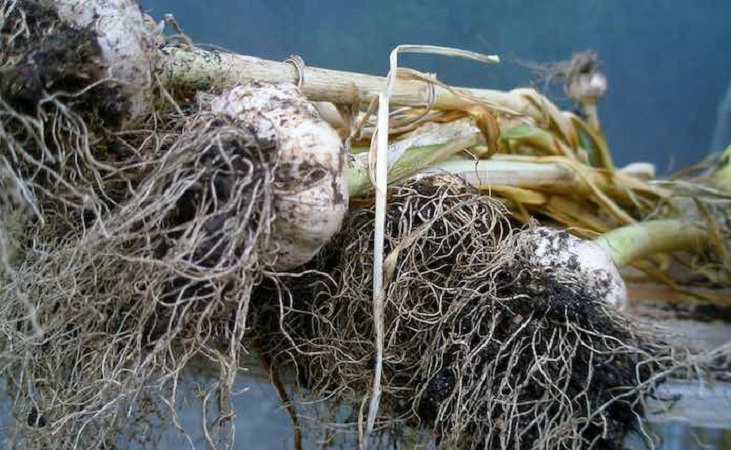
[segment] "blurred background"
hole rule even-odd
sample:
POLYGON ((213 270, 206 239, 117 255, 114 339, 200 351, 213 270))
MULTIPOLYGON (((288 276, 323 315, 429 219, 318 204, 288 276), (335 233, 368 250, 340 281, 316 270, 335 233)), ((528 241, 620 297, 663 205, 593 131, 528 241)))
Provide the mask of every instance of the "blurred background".
POLYGON ((404 65, 436 74, 439 79, 453 85, 504 89, 532 85, 548 94, 563 107, 570 108, 560 88, 549 89, 533 75, 529 65, 570 59, 573 52, 588 49, 595 50, 609 79, 609 92, 600 104, 600 113, 609 144, 618 165, 641 160, 655 163, 660 175, 703 159, 709 152, 723 150, 731 140, 731 0, 553 0, 464 0, 451 2, 440 0, 356 1, 317 0, 142 0, 143 7, 158 20, 171 11, 187 34, 197 43, 213 44, 237 52, 279 61, 298 53, 308 65, 380 75, 387 74, 389 52, 398 44, 427 44, 451 46, 500 55, 503 63, 496 67, 458 59, 409 55, 403 58, 404 65))

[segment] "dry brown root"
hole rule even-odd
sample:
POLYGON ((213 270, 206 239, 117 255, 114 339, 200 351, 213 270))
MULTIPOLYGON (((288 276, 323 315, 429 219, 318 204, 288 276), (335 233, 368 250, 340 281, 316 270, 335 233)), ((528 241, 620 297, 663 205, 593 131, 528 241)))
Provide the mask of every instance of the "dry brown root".
MULTIPOLYGON (((144 301, 159 295, 159 283, 175 275, 172 264, 166 269, 153 259, 125 262, 128 257, 146 258, 142 223, 160 221, 171 211, 159 211, 154 218, 149 210, 123 216, 114 209, 132 197, 139 203, 143 201, 135 190, 149 172, 164 172, 158 149, 169 157, 176 152, 170 148, 184 131, 181 122, 156 136, 148 129, 119 140, 112 134, 142 114, 141 99, 149 99, 151 84, 133 86, 139 78, 125 79, 103 41, 109 38, 126 45, 119 33, 96 27, 109 25, 109 19, 95 20, 99 2, 76 2, 80 10, 60 17, 61 3, 48 0, 0 0, 0 166, 0 310, 0 369, 6 392, 13 394, 15 423, 13 446, 20 448, 83 448, 114 439, 115 431, 127 422, 120 408, 135 395, 147 396, 141 388, 155 376, 169 374, 186 357, 168 363, 163 344, 150 354, 148 346, 164 336, 134 336, 134 330, 145 331, 157 317, 173 319, 181 314, 170 314, 157 303, 144 301), (136 297, 124 298, 126 292, 143 292, 136 297), (152 355, 143 362, 143 351, 152 355)), ((146 26, 141 11, 128 8, 127 24, 146 26)), ((189 166, 185 175, 182 169, 193 162, 180 160, 180 177, 199 178, 189 166)), ((170 177, 156 183, 157 193, 163 190, 170 177)), ((136 77, 145 76, 144 67, 137 65, 136 77)), ((132 1, 121 0, 116 5, 137 5, 132 1)), ((176 224, 166 218, 164 226, 171 228, 176 224)), ((73 7, 74 2, 64 1, 63 7, 73 7)), ((161 237, 152 235, 151 240, 158 243, 161 237)), ((168 160, 167 171, 176 169, 168 160)))
MULTIPOLYGON (((13 237, 32 241, 22 258, 13 265, 14 275, 0 282, 0 357, 9 392, 15 392, 16 446, 24 448, 97 448, 115 441, 129 424, 128 411, 146 407, 145 397, 173 398, 177 378, 191 356, 202 355, 221 368, 218 383, 222 417, 226 417, 229 390, 239 369, 250 292, 271 262, 261 249, 267 247, 273 219, 273 188, 278 154, 275 142, 258 139, 250 130, 226 117, 203 110, 185 117, 168 118, 169 128, 131 134, 125 143, 135 154, 151 156, 140 160, 137 178, 105 180, 104 189, 115 198, 114 208, 63 233, 54 227, 33 226, 13 237)), ((209 429, 211 440, 228 437, 230 422, 222 420, 217 430, 209 429)), ((44 217, 48 220, 74 221, 74 214, 44 217)))
MULTIPOLYGON (((132 0, 65 1, 0 0, 3 48, 0 77, 0 277, 0 372, 14 396, 15 446, 22 448, 98 448, 116 441, 134 419, 153 420, 145 413, 164 404, 161 418, 176 419, 166 408, 174 397, 178 375, 191 357, 202 355, 219 366, 219 380, 214 380, 217 402, 206 433, 210 445, 221 447, 231 442, 230 389, 238 372, 251 290, 282 257, 272 252, 272 241, 282 240, 273 230, 284 190, 296 197, 298 187, 318 185, 317 166, 310 160, 296 172, 281 147, 286 137, 275 122, 275 132, 264 133, 260 122, 215 108, 207 101, 170 108, 174 113, 155 111, 147 121, 142 120, 150 79, 140 71, 111 64, 114 56, 126 58, 135 45, 110 46, 110 27, 129 22, 117 19, 128 13, 148 24, 132 0)), ((342 146, 336 134, 335 146, 327 149, 333 165, 342 164, 342 146)), ((340 174, 328 174, 332 195, 336 196, 340 174)), ((341 217, 347 203, 347 195, 332 210, 341 217)), ((300 98, 300 116, 310 111, 300 98)))
MULTIPOLYGON (((386 292, 382 412, 381 423, 408 423, 433 430, 442 448, 577 448, 620 448, 624 436, 642 414, 642 400, 667 373, 681 368, 689 355, 660 339, 655 330, 631 320, 595 294, 565 265, 554 269, 532 265, 534 249, 509 222, 504 207, 492 199, 481 197, 452 177, 414 180, 393 188, 389 201, 386 237, 387 252, 399 248, 395 271, 386 292)), ((357 410, 370 389, 375 353, 371 294, 373 208, 351 213, 338 236, 312 267, 320 272, 290 283, 290 300, 269 316, 261 315, 255 322, 262 341, 271 343, 266 353, 282 368, 293 368, 310 397, 339 399, 357 410)))

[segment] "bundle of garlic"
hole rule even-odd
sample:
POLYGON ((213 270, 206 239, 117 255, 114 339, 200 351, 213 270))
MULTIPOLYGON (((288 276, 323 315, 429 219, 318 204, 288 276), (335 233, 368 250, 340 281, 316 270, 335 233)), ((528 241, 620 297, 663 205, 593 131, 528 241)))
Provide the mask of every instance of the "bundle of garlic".
MULTIPOLYGON (((375 324, 385 319, 374 314, 368 288, 373 270, 371 180, 364 145, 377 134, 365 105, 386 87, 386 79, 299 66, 166 43, 159 27, 131 0, 0 0, 3 27, 0 81, 0 108, 5 118, 0 133, 0 229, 0 361, 15 395, 18 443, 30 447, 107 445, 126 433, 130 410, 143 421, 151 408, 167 418, 163 405, 174 405, 178 376, 192 359, 202 355, 220 369, 210 389, 220 395, 218 419, 231 417, 231 391, 252 331, 273 337, 265 352, 278 364, 283 350, 310 373, 311 387, 369 395, 375 324), (300 285, 292 280, 313 281, 298 300, 289 297, 300 285), (267 297, 273 285, 278 298, 267 297)), ((537 92, 456 89, 407 71, 409 78, 394 80, 392 103, 408 107, 391 115, 389 162, 392 200, 387 208, 386 331, 394 334, 384 359, 399 414, 404 414, 404 394, 425 402, 417 416, 452 443, 477 429, 478 445, 502 412, 495 404, 483 421, 485 391, 495 392, 479 374, 494 370, 516 388, 545 367, 546 358, 570 358, 567 349, 588 360, 621 350, 623 369, 653 366, 636 379, 626 374, 591 386, 618 388, 638 403, 654 380, 654 372, 682 366, 664 342, 656 342, 620 312, 628 298, 619 268, 649 254, 686 249, 702 240, 705 226, 683 227, 681 240, 640 239, 649 229, 672 235, 679 221, 633 224, 668 199, 666 191, 623 171, 614 171, 597 125, 560 111, 537 92), (469 395, 470 421, 457 418, 459 382, 469 395), (591 232, 615 230, 592 242, 576 236, 573 224, 591 232), (455 172, 470 182, 471 188, 452 177, 413 176, 423 171, 455 172), (590 139, 598 165, 590 166, 582 140, 590 139), (567 345, 560 350, 545 339, 554 330, 567 345), (532 219, 539 214, 553 219, 552 228, 536 226, 532 219), (440 348, 450 334, 464 338, 458 347, 440 348), (513 355, 522 365, 505 373, 513 355), (463 155, 465 150, 484 158, 476 163, 463 155), (484 341, 491 326, 501 338, 484 341)), ((569 421, 544 424, 553 432, 568 424, 571 443, 586 438, 574 420, 589 420, 591 438, 619 430, 602 411, 585 410, 570 402, 557 402, 553 407, 569 421)), ((230 421, 217 419, 205 433, 211 447, 231 437, 230 421)), ((598 96, 593 79, 575 85, 592 91, 581 97, 588 111, 598 96)), ((568 381, 573 361, 548 371, 568 381)), ((552 383, 546 390, 553 398, 575 394, 552 383)), ((584 394, 591 401, 616 401, 595 389, 584 394)), ((538 397, 530 396, 530 414, 540 413, 538 397)), ((504 438, 521 440, 519 427, 504 438)), ((519 388, 506 401, 521 401, 519 388)), ((582 376, 593 370, 581 361, 582 376)), ((518 427, 518 415, 504 419, 518 427)))
MULTIPOLYGON (((0 130, 0 183, 5 189, 0 197, 0 327, 7 331, 0 340, 0 358, 9 389, 13 388, 16 444, 27 448, 74 447, 97 448, 136 435, 127 416, 136 413, 145 422, 157 411, 163 420, 176 419, 160 409, 175 402, 177 379, 190 360, 202 356, 219 368, 218 381, 211 388, 220 394, 220 416, 230 413, 231 388, 247 352, 244 339, 252 290, 274 271, 291 270, 309 260, 339 227, 349 201, 344 179, 345 150, 339 136, 295 86, 248 82, 216 95, 172 99, 158 83, 157 48, 162 42, 159 27, 143 14, 135 1, 2 0, 4 70, 0 76, 0 108, 7 119, 0 130)), ((230 422, 206 429, 209 442, 230 442, 230 422)))
MULTIPOLYGON (((26 199, 38 211, 43 195, 77 205, 80 210, 96 210, 98 215, 109 206, 104 201, 112 196, 101 185, 101 179, 138 177, 140 170, 136 155, 130 155, 130 145, 114 134, 115 128, 133 130, 135 123, 142 123, 164 99, 155 97, 158 58, 157 49, 163 42, 159 29, 134 0, 98 0, 92 1, 54 0, 36 1, 10 2, 5 9, 7 27, 25 29, 7 43, 6 63, 11 67, 3 72, 2 97, 10 111, 26 113, 31 117, 50 114, 52 126, 41 121, 19 120, 19 131, 11 127, 3 136, 3 165, 25 182, 26 199), (47 139, 41 127, 58 128, 57 135, 47 139)), ((248 84, 229 91, 213 103, 213 110, 237 120, 245 127, 254 128, 258 139, 272 142, 278 149, 277 191, 275 237, 271 243, 280 253, 277 269, 289 269, 308 261, 338 228, 348 200, 343 180, 345 161, 344 147, 335 131, 321 119, 313 106, 292 85, 267 88, 262 84, 248 84)))

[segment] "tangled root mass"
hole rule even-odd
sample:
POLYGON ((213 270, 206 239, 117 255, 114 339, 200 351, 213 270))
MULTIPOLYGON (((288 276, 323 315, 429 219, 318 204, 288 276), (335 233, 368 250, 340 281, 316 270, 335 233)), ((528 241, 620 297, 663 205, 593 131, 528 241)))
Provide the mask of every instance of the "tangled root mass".
MULTIPOLYGON (((565 267, 558 273, 530 266, 531 243, 521 238, 522 230, 512 228, 502 204, 478 195, 455 178, 440 178, 406 182, 392 191, 388 208, 386 239, 387 252, 398 251, 397 265, 386 295, 382 423, 389 423, 386 416, 435 431, 439 445, 445 448, 621 448, 624 436, 642 413, 642 396, 651 393, 660 376, 678 365, 679 355, 669 346, 586 290, 565 267)), ((292 304, 283 304, 282 313, 260 319, 270 357, 284 368, 293 366, 305 388, 317 398, 336 398, 358 406, 371 387, 375 354, 371 289, 374 208, 352 213, 343 230, 313 267, 320 273, 290 285, 292 304)))
MULTIPOLYGON (((258 140, 250 131, 228 119, 204 111, 169 120, 169 128, 118 137, 137 154, 149 155, 137 169, 117 172, 136 176, 109 179, 102 186, 115 207, 87 220, 77 220, 75 209, 58 208, 58 219, 67 222, 67 228, 31 224, 12 238, 31 242, 0 287, 0 327, 3 331, 1 358, 11 362, 2 368, 13 391, 17 392, 14 408, 22 447, 79 445, 86 448, 112 443, 129 421, 123 412, 151 392, 160 392, 171 406, 179 372, 192 357, 203 355, 218 364, 222 373, 217 385, 224 406, 239 367, 251 289, 261 278, 267 255, 259 249, 267 243, 273 218, 271 186, 276 164, 276 143, 258 140)), ((55 219, 48 208, 44 211, 47 222, 55 219)))

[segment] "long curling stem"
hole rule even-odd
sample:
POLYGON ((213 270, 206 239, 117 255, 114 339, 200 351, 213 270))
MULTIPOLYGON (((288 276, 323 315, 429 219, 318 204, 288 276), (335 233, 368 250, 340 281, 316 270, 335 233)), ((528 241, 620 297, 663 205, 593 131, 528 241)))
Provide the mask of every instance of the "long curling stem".
POLYGON ((641 222, 615 229, 597 238, 595 242, 603 248, 618 268, 624 267, 634 262, 653 254, 681 251, 696 251, 710 244, 708 232, 698 223, 680 219, 661 219, 641 222))

